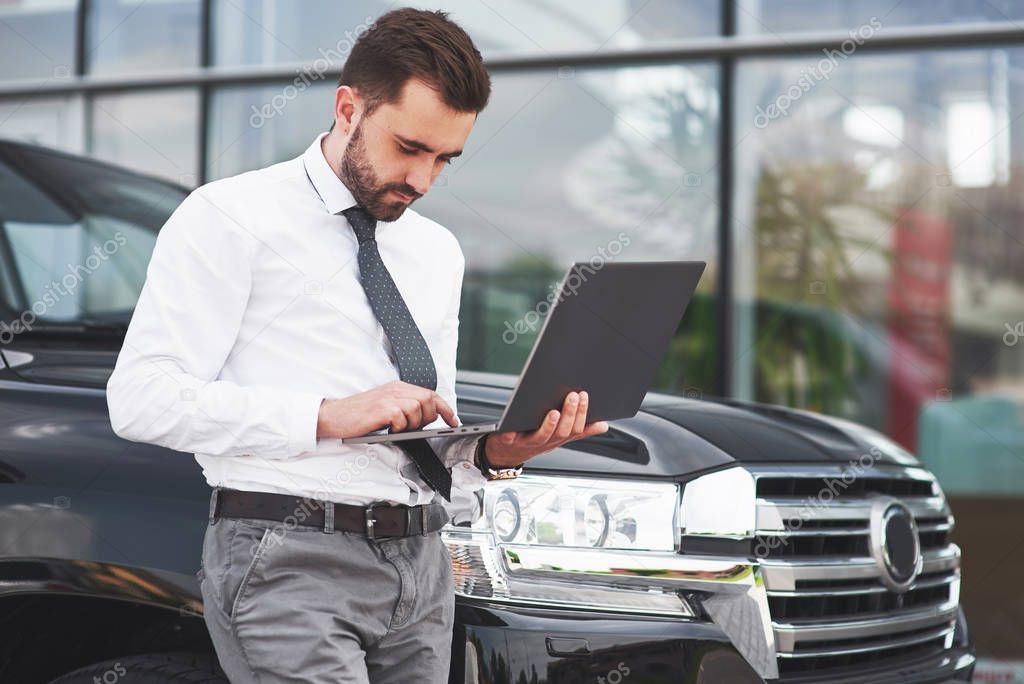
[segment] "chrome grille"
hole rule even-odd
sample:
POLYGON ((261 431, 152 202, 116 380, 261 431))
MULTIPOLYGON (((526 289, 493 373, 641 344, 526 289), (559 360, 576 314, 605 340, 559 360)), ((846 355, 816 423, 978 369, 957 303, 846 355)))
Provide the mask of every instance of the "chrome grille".
POLYGON ((851 668, 884 668, 886 663, 901 664, 951 646, 959 598, 959 548, 948 541, 954 522, 943 496, 928 472, 920 469, 871 469, 871 473, 835 487, 840 468, 824 467, 818 472, 804 468, 750 469, 756 483, 756 526, 752 546, 753 556, 759 560, 767 594, 780 677, 812 675, 827 678, 829 671, 849 675, 851 668), (875 496, 895 497, 910 509, 918 528, 924 567, 915 582, 903 594, 892 591, 880 582, 881 571, 870 550, 870 512, 875 496))
MULTIPOLYGON (((761 558, 851 556, 870 557, 868 520, 860 519, 836 520, 784 521, 787 532, 759 535, 754 540, 755 553, 761 558)), ((948 516, 924 516, 914 516, 917 523, 922 552, 948 547, 952 526, 948 516)))

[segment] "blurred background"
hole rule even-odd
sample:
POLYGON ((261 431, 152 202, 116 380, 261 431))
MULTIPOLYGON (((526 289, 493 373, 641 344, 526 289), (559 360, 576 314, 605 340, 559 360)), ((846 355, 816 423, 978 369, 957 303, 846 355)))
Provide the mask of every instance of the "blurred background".
MULTIPOLYGON (((456 233, 467 256, 459 355, 460 368, 518 374, 539 330, 544 302, 570 261, 704 259, 710 266, 660 372, 656 389, 695 397, 728 396, 826 412, 877 428, 917 454, 937 474, 958 518, 954 537, 964 549, 963 599, 982 660, 977 681, 1024 682, 1024 591, 1012 578, 1024 562, 1024 2, 1013 0, 492 0, 463 0, 415 6, 446 10, 469 31, 488 62, 495 90, 464 151, 416 208, 456 233)), ((330 123, 337 76, 353 41, 378 15, 400 4, 368 0, 0 0, 0 138, 28 141, 109 161, 190 187, 295 157, 330 123)), ((111 299, 133 301, 145 274, 104 283, 126 291, 111 299)))

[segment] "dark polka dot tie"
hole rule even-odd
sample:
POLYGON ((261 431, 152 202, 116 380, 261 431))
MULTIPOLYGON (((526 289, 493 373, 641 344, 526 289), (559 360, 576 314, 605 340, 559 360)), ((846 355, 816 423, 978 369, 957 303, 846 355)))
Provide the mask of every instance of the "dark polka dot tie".
MULTIPOLYGON (((382 260, 375 237, 376 221, 363 207, 353 206, 341 212, 349 222, 359 242, 358 260, 361 283, 373 311, 385 331, 395 356, 402 381, 436 390, 436 368, 430 351, 391 275, 382 260)), ((450 502, 451 475, 427 440, 421 438, 394 442, 409 455, 425 482, 450 502)))

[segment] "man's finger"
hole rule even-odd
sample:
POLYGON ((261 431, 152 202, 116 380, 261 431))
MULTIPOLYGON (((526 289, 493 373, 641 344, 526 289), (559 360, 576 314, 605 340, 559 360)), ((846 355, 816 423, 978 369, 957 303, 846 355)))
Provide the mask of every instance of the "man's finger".
POLYGON ((419 401, 412 400, 405 404, 404 403, 403 409, 407 417, 409 429, 416 429, 423 425, 422 406, 419 401))
POLYGON ((586 425, 582 432, 575 433, 566 441, 574 441, 598 434, 603 434, 609 429, 606 421, 595 421, 587 425, 586 425))
POLYGON ((418 402, 421 415, 421 425, 427 425, 436 420, 438 413, 438 409, 435 401, 431 397, 418 402))
POLYGON ((458 426, 458 423, 455 412, 439 394, 434 393, 433 403, 438 414, 442 416, 448 425, 454 427, 458 426))
POLYGON ((389 422, 390 426, 392 432, 397 432, 404 431, 408 423, 406 412, 397 404, 391 408, 391 414, 389 422))
POLYGON ((565 399, 563 412, 554 433, 554 438, 559 441, 563 441, 569 438, 572 432, 577 412, 578 402, 578 395, 574 392, 569 392, 565 399))
POLYGON ((589 404, 589 395, 584 391, 579 392, 579 403, 573 427, 573 433, 578 434, 582 433, 585 427, 586 423, 587 412, 589 404))
POLYGON ((551 409, 545 417, 544 421, 540 427, 523 439, 523 443, 532 446, 538 446, 547 443, 551 438, 558 423, 560 412, 551 409))
POLYGON ((442 416, 447 424, 453 427, 458 426, 454 411, 437 392, 422 386, 402 381, 397 381, 404 395, 412 398, 419 402, 424 410, 422 425, 434 422, 438 414, 442 416))

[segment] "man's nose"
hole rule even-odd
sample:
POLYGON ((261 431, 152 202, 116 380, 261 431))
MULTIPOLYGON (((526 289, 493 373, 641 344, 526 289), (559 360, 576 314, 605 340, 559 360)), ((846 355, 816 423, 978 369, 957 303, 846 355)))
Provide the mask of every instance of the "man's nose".
POLYGON ((429 162, 424 164, 422 163, 416 165, 411 169, 406 178, 406 182, 421 196, 426 194, 429 189, 432 180, 431 176, 432 168, 429 162))

